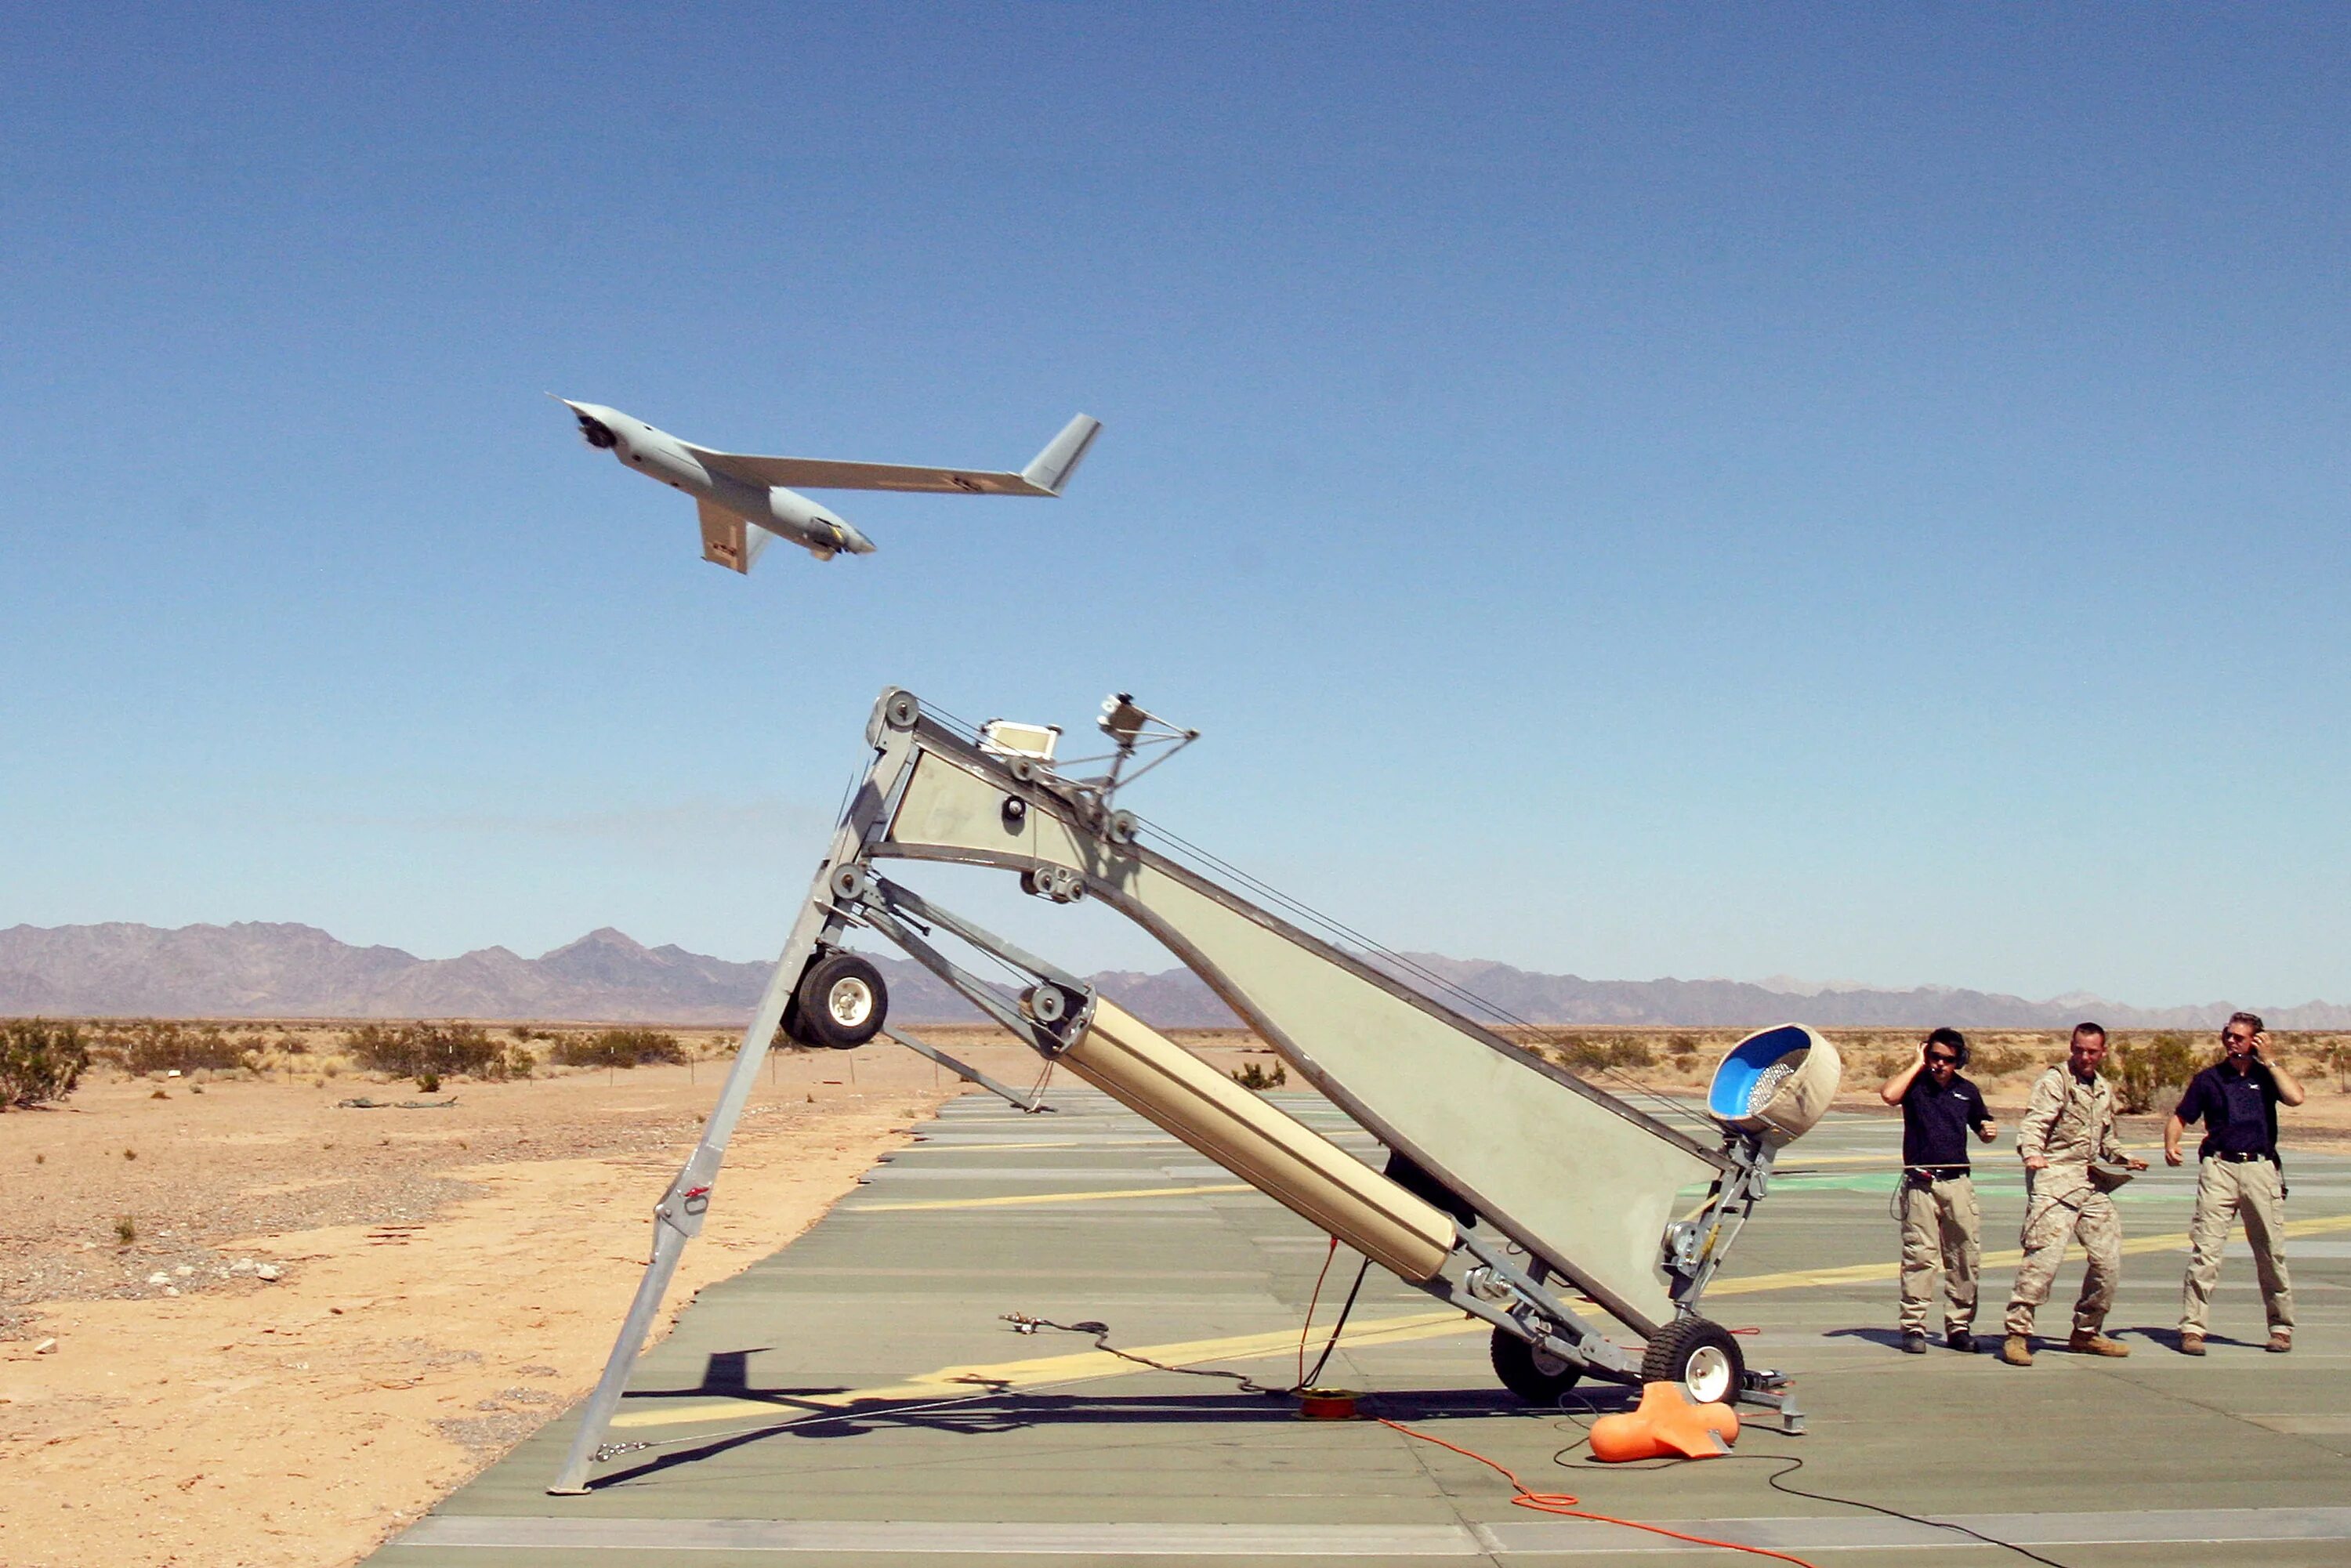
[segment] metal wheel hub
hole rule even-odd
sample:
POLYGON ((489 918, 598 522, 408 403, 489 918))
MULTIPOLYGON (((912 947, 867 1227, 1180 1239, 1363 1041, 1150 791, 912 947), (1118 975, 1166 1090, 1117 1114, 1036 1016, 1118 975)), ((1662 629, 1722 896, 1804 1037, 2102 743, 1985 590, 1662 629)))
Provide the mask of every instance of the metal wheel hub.
POLYGON ((1702 1345, 1692 1353, 1682 1375, 1685 1390, 1696 1404, 1725 1402, 1733 1392, 1731 1368, 1728 1358, 1720 1349, 1711 1345, 1702 1345))
POLYGON ((874 998, 871 988, 862 979, 852 976, 843 977, 834 983, 827 991, 827 1009, 833 1019, 844 1027, 853 1028, 862 1024, 873 1012, 874 998))

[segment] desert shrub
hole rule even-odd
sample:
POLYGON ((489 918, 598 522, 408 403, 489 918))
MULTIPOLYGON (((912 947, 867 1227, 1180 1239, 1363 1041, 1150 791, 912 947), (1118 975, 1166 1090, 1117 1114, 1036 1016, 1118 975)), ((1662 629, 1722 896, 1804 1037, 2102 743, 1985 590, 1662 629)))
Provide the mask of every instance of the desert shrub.
POLYGON ((2118 1042, 2101 1069, 2115 1083, 2117 1111, 2126 1114, 2144 1114, 2174 1099, 2199 1069, 2188 1036, 2178 1033, 2164 1033, 2146 1041, 2118 1042))
POLYGON ((0 1020, 0 1106, 23 1107, 62 1098, 72 1092, 89 1063, 90 1054, 78 1025, 70 1022, 54 1022, 39 1019, 0 1020))
POLYGON ((421 1092, 429 1094, 438 1092, 442 1085, 440 1075, 429 1070, 417 1074, 414 1081, 417 1088, 421 1092))
POLYGON ((2026 1047, 2011 1044, 1988 1044, 1971 1052, 1967 1073, 1972 1078, 1981 1080, 1993 1079, 2034 1066, 2041 1059, 2040 1054, 2026 1047))
POLYGON ((419 1023, 392 1025, 370 1023, 346 1033, 340 1043, 342 1051, 366 1069, 411 1079, 427 1073, 444 1076, 463 1074, 495 1081, 530 1076, 534 1064, 528 1051, 507 1047, 474 1025, 463 1023, 419 1023))
POLYGON ((89 1040, 94 1054, 113 1061, 133 1075, 170 1071, 225 1070, 246 1066, 246 1047, 216 1025, 166 1019, 137 1019, 96 1026, 89 1040))
POLYGON ((1685 1065, 1698 1054, 1699 1042, 1696 1036, 1685 1033, 1673 1035, 1667 1043, 1667 1055, 1678 1065, 1685 1065))
POLYGON ((1654 1052, 1646 1041, 1631 1036, 1598 1040, 1573 1034, 1561 1036, 1548 1042, 1551 1055, 1562 1065, 1573 1071, 1597 1071, 1649 1067, 1655 1061, 1654 1052))
POLYGON ((1277 1061, 1269 1072, 1259 1062, 1250 1061, 1240 1069, 1232 1071, 1229 1076, 1243 1088, 1254 1091, 1263 1091, 1283 1086, 1287 1082, 1286 1065, 1277 1061))
POLYGON ((1545 1042, 1549 1054, 1562 1064, 1571 1069, 1595 1069, 1603 1064, 1604 1049, 1582 1036, 1569 1034, 1556 1037, 1545 1042))
POLYGON ((1635 1037, 1622 1037, 1607 1042, 1608 1066, 1622 1069, 1647 1068, 1655 1063, 1655 1051, 1646 1040, 1635 1037))
POLYGON ((663 1062, 676 1063, 686 1061, 678 1039, 665 1032, 639 1029, 612 1029, 589 1036, 567 1036, 557 1043, 552 1053, 555 1062, 573 1066, 634 1068, 638 1064, 663 1062))

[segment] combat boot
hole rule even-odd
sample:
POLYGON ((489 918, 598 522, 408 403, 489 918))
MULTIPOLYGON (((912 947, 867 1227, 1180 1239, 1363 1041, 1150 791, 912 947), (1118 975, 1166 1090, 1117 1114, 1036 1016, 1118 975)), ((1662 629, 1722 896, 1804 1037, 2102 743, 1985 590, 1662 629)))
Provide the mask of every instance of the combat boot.
POLYGON ((2273 1330, 2264 1348, 2268 1352, 2277 1354, 2290 1353, 2292 1346, 2291 1330, 2284 1328, 2279 1328, 2273 1330))
POLYGON ((2206 1336, 2199 1333, 2183 1331, 2179 1336, 2178 1348, 2180 1354, 2190 1356, 2203 1356, 2207 1354, 2206 1336))
POLYGON ((2130 1354, 2129 1348, 2095 1330, 2075 1329, 2069 1339, 2068 1348, 2072 1353, 2118 1358, 2130 1354))
POLYGON ((2033 1354, 2028 1335, 2011 1333, 2006 1336, 1999 1358, 2004 1363, 2017 1366, 2031 1366, 2033 1363, 2033 1354))

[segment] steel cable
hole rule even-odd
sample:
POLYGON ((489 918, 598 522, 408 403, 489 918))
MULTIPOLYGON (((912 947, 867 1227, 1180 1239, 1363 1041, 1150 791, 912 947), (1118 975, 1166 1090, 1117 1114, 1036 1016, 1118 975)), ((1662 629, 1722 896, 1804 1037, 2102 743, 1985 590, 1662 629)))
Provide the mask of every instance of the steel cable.
MULTIPOLYGON (((1386 961, 1390 966, 1502 1022, 1540 1033, 1544 1027, 1514 1013, 1480 994, 1287 894, 1154 821, 1137 815, 1137 823, 1185 853, 1343 942, 1386 961)), ((1666 1117, 1711 1130, 1711 1125, 1699 1114, 1614 1066, 1603 1064, 1597 1071, 1623 1083, 1634 1093, 1660 1108, 1666 1117)))

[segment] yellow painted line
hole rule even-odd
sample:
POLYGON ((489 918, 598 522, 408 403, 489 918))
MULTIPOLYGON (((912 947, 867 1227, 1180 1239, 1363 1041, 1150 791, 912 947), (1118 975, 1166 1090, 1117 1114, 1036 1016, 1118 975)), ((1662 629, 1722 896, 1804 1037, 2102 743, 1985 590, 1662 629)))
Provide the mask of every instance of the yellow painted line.
POLYGON ((1169 1136, 1161 1138, 1142 1138, 1093 1141, 1073 1140, 1008 1143, 964 1142, 947 1142, 918 1138, 915 1146, 935 1150, 972 1152, 1029 1151, 1056 1149, 1091 1149, 1122 1147, 1183 1147, 1179 1139, 1169 1136))
POLYGON ((1165 1186, 1088 1192, 998 1196, 987 1197, 862 1205, 855 1213, 957 1210, 987 1207, 1035 1206, 1178 1196, 1245 1192, 1258 1190, 1245 1183, 1182 1186, 1165 1186))
MULTIPOLYGON (((708 1400, 618 1414, 611 1427, 633 1429, 765 1416, 789 1421, 796 1412, 847 1407, 865 1403, 922 1401, 1134 1375, 1152 1369, 1120 1355, 1092 1350, 1019 1361, 948 1366, 899 1384, 793 1398, 789 1404, 744 1399, 708 1400)), ((1283 1330, 1135 1348, 1131 1354, 1176 1366, 1209 1362, 1259 1360, 1295 1351, 1300 1334, 1283 1330)), ((1709 1296, 1732 1296, 1889 1281, 1898 1277, 1899 1262, 1876 1262, 1825 1270, 1796 1270, 1719 1280, 1709 1287, 1709 1296)), ((1488 1333, 1486 1322, 1448 1309, 1364 1322, 1345 1329, 1340 1342, 1352 1348, 1488 1333)), ((1129 1189, 1113 1192, 1040 1195, 873 1206, 880 1210, 945 1209, 1255 1190, 1245 1183, 1196 1187, 1129 1189)), ((2282 1228, 2288 1239, 2351 1231, 2351 1213, 2290 1221, 2282 1228)), ((2120 1249, 2129 1256, 2186 1249, 2189 1238, 2186 1231, 2126 1239, 2120 1249)), ((2012 1266, 2023 1257, 2020 1249, 1981 1254, 1981 1267, 2012 1266)))
MULTIPOLYGON (((1855 1265, 1831 1270, 1803 1270, 1720 1280, 1709 1287, 1708 1296, 1749 1294, 1802 1288, 1823 1288, 1891 1281, 1898 1277, 1900 1265, 1898 1261, 1855 1265)), ((2120 1249, 2126 1256, 2187 1249, 2190 1237, 2185 1231, 2125 1239, 2120 1249)), ((2351 1229, 2351 1214, 2290 1221, 2283 1228, 2288 1237, 2324 1235, 2351 1229)), ((1979 1265, 1987 1268, 2016 1265, 2024 1256, 2020 1249, 1982 1253, 1979 1265)), ((2068 1249, 2068 1258, 2083 1255, 2078 1246, 2068 1249)))
MULTIPOLYGON (((789 1405, 743 1399, 722 1399, 622 1414, 611 1425, 629 1428, 691 1424, 762 1415, 786 1418, 802 1407, 842 1407, 867 1402, 936 1399, 1086 1380, 1151 1370, 1125 1358, 1100 1351, 1088 1351, 1003 1363, 950 1366, 892 1385, 795 1397, 789 1405)), ((1259 1360, 1295 1353, 1300 1341, 1298 1331, 1281 1331, 1138 1347, 1131 1354, 1176 1366, 1215 1361, 1259 1360)), ((1342 1343, 1353 1346, 1395 1343, 1456 1334, 1483 1325, 1450 1309, 1372 1321, 1349 1327, 1342 1335, 1342 1343)))

